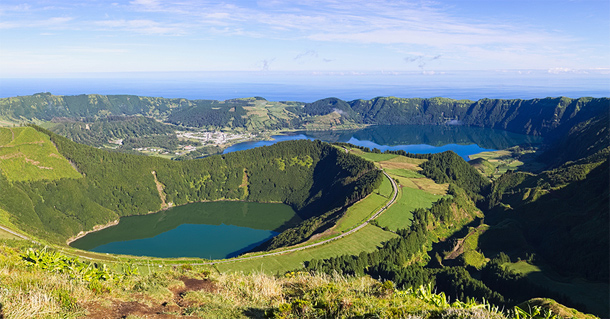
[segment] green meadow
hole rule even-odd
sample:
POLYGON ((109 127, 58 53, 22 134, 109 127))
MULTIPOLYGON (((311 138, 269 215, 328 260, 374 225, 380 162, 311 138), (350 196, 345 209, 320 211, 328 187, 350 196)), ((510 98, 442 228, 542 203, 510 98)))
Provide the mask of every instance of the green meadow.
POLYGON ((80 178, 81 176, 59 152, 48 136, 30 127, 21 127, 17 128, 0 128, 0 169, 10 182, 19 181, 57 180, 63 178, 80 178))
POLYGON ((222 273, 230 271, 234 271, 247 273, 262 272, 270 274, 282 274, 285 272, 302 268, 304 262, 315 258, 320 259, 327 258, 349 254, 357 255, 364 251, 369 252, 373 251, 384 242, 397 236, 372 225, 368 225, 352 234, 332 242, 304 250, 288 253, 281 255, 264 257, 247 260, 216 264, 217 269, 222 273))

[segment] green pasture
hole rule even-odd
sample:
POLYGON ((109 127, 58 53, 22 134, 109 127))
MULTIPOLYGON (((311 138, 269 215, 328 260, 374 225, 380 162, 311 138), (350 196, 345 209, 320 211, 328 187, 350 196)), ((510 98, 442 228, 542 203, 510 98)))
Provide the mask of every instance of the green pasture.
POLYGON ((272 274, 281 274, 287 271, 298 269, 303 267, 304 262, 315 258, 320 259, 349 254, 357 255, 363 252, 372 252, 384 242, 397 236, 391 232, 387 232, 377 227, 368 225, 358 231, 341 239, 319 246, 281 255, 264 257, 248 260, 216 264, 217 269, 221 272, 237 271, 246 273, 261 272, 272 274))
POLYGON ((426 177, 412 170, 406 169, 394 169, 386 168, 384 169, 388 174, 407 178, 424 178, 426 177))
POLYGON ((395 203, 391 206, 376 219, 378 223, 381 227, 387 227, 394 231, 398 229, 406 228, 411 225, 412 213, 417 208, 430 208, 434 202, 443 197, 440 195, 435 195, 419 189, 406 187, 402 187, 399 191, 398 197, 395 203))
POLYGON ((30 127, 11 128, 0 128, 0 142, 6 142, 9 138, 13 139, 0 148, 0 169, 9 181, 56 180, 62 178, 80 178, 81 176, 61 154, 60 154, 47 135, 41 133, 30 127))
POLYGON ((344 215, 337 223, 335 230, 337 232, 345 232, 359 225, 365 221, 387 203, 390 199, 393 193, 391 182, 385 177, 384 177, 383 181, 379 188, 372 193, 366 198, 348 208, 347 212, 344 215))
POLYGON ((400 155, 390 154, 371 153, 359 152, 355 152, 355 154, 361 157, 371 161, 377 162, 386 161, 394 158, 399 156, 400 155))

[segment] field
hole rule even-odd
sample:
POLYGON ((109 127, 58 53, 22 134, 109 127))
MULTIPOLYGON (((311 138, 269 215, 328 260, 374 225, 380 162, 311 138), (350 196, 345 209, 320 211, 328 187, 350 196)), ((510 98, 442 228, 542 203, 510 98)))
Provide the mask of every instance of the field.
POLYGON ((434 202, 443 197, 443 196, 431 194, 425 191, 407 187, 402 187, 400 189, 397 201, 386 211, 376 219, 378 223, 381 227, 387 227, 394 231, 398 229, 406 228, 411 225, 412 211, 418 208, 430 208, 434 202))
POLYGON ((270 274, 283 273, 287 271, 294 270, 302 267, 304 262, 315 258, 319 259, 348 254, 352 254, 357 255, 364 251, 368 252, 373 251, 383 242, 395 237, 396 235, 371 225, 367 225, 362 229, 355 233, 338 240, 316 247, 286 254, 228 263, 216 264, 217 269, 221 272, 234 271, 240 271, 245 273, 262 272, 270 274))
POLYGON ((81 176, 62 155, 61 156, 47 135, 41 133, 30 127, 20 127, 18 128, 0 128, 0 169, 9 181, 24 181, 47 180, 54 180, 62 178, 80 178, 81 176))
POLYGON ((513 263, 503 265, 508 269, 526 275, 528 279, 535 283, 554 291, 564 294, 574 301, 582 304, 586 306, 590 312, 601 313, 606 313, 610 307, 610 303, 607 297, 609 286, 607 283, 597 283, 589 282, 580 278, 571 278, 563 277, 545 268, 530 264, 524 261, 513 263))
POLYGON ((444 196, 447 190, 448 184, 438 184, 418 173, 421 169, 418 165, 426 161, 423 159, 417 159, 390 154, 377 154, 367 153, 364 157, 369 157, 376 158, 379 167, 384 169, 391 177, 398 181, 399 187, 399 193, 396 201, 387 211, 380 215, 377 219, 378 224, 382 227, 387 227, 393 231, 404 228, 409 227, 411 223, 413 209, 422 208, 428 208, 436 201, 444 196))
POLYGON ((493 178, 497 178, 509 170, 520 170, 534 172, 538 171, 544 166, 534 160, 535 156, 535 150, 524 150, 514 147, 509 149, 490 152, 483 152, 478 154, 470 155, 469 160, 476 160, 481 163, 473 165, 486 176, 493 178))
POLYGON ((388 202, 392 195, 392 187, 390 181, 384 178, 380 188, 372 193, 364 200, 359 203, 348 208, 348 209, 344 216, 337 222, 337 226, 331 230, 334 232, 344 232, 362 223, 388 202))

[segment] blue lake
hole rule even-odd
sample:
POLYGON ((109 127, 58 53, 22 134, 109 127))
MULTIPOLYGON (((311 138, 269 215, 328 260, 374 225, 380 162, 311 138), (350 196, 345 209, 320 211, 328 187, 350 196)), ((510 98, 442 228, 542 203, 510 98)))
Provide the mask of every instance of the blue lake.
POLYGON ((391 150, 403 150, 409 153, 421 154, 453 151, 468 161, 468 156, 487 151, 501 150, 518 145, 535 145, 542 142, 542 138, 493 129, 452 125, 395 125, 393 126, 371 126, 360 130, 326 131, 315 131, 295 132, 272 136, 273 140, 267 141, 259 141, 239 143, 225 149, 223 153, 245 150, 258 147, 271 145, 283 141, 289 140, 308 139, 312 140, 317 139, 328 142, 344 142, 372 149, 376 148, 382 151, 391 150))
POLYGON ((193 203, 146 215, 122 217, 119 224, 87 235, 71 243, 72 247, 96 252, 159 257, 196 257, 208 259, 219 259, 235 257, 252 249, 287 228, 301 221, 289 205, 274 203, 260 203, 229 201, 193 203))
POLYGON ((278 234, 277 232, 266 230, 261 230, 231 225, 183 224, 170 231, 162 233, 150 238, 114 242, 95 247, 91 251, 107 253, 160 257, 199 257, 207 259, 221 259, 234 257, 253 248, 278 234))

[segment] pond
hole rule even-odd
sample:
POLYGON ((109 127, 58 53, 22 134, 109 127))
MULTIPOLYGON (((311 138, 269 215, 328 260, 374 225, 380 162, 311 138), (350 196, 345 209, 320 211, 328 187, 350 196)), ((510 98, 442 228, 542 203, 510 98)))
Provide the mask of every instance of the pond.
POLYGON ((231 258, 250 250, 287 228, 301 221, 289 205, 274 203, 260 203, 229 201, 196 203, 176 207, 149 215, 122 217, 119 224, 87 235, 71 243, 72 247, 96 252, 159 257, 198 257, 208 259, 216 259, 231 258))
POLYGON ((490 151, 505 149, 517 145, 533 145, 542 143, 542 137, 519 134, 495 129, 472 127, 457 125, 384 125, 380 126, 372 126, 358 130, 305 131, 273 136, 273 141, 260 141, 239 143, 227 148, 223 153, 238 151, 257 147, 270 145, 287 140, 308 139, 312 140, 317 139, 328 142, 345 142, 360 146, 378 149, 382 151, 391 150, 403 150, 410 153, 422 154, 429 153, 437 153, 451 150, 467 160, 469 155, 490 151))

